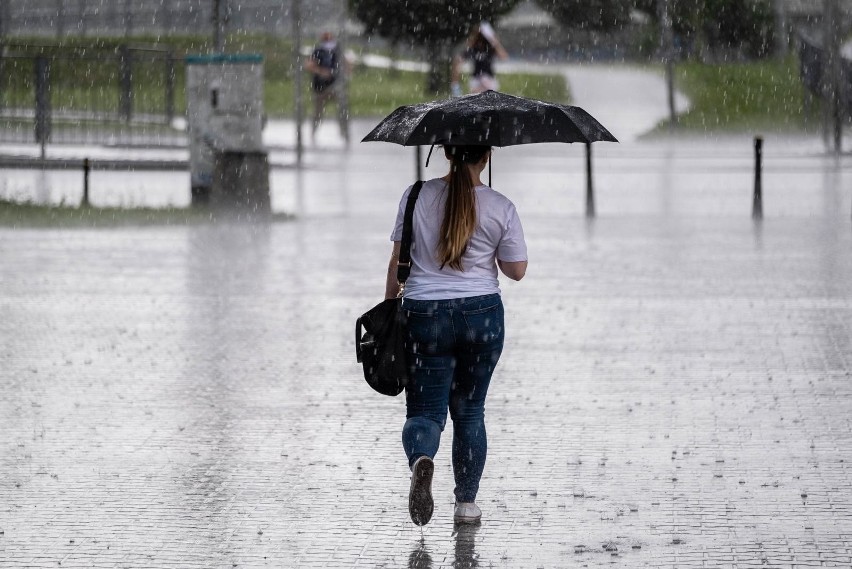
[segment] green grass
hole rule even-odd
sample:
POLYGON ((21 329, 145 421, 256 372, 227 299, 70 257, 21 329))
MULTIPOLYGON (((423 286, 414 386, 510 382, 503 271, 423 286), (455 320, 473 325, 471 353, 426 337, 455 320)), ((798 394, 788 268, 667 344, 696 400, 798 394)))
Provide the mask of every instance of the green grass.
MULTIPOLYGON (((0 199, 0 227, 26 228, 96 228, 137 226, 188 225, 209 223, 215 221, 215 217, 211 211, 203 208, 122 208, 100 207, 72 207, 65 205, 44 205, 27 202, 21 203, 0 199)), ((271 221, 285 221, 293 217, 287 214, 272 214, 271 221)))
MULTIPOLYGON (((352 77, 349 93, 350 112, 353 117, 377 117, 386 115, 400 106, 440 98, 439 94, 426 94, 425 89, 426 77, 424 73, 405 71, 394 72, 384 69, 362 67, 355 70, 352 77)), ((560 75, 514 74, 502 74, 500 78, 502 91, 506 93, 559 102, 568 102, 569 96, 564 78, 560 75)), ((266 106, 270 115, 292 115, 294 91, 291 81, 267 81, 265 89, 266 106)), ((303 99, 307 117, 311 111, 311 101, 307 78, 305 79, 303 99)))
POLYGON ((814 108, 812 117, 808 117, 804 107, 805 92, 799 76, 798 59, 792 56, 781 60, 772 59, 742 63, 716 64, 704 64, 693 62, 679 63, 676 68, 676 85, 691 100, 692 108, 679 117, 677 128, 684 130, 711 130, 752 131, 756 129, 775 131, 801 130, 814 128, 818 122, 818 110, 814 108))
MULTIPOLYGON (((301 72, 306 115, 310 114, 309 74, 293 68, 292 44, 288 39, 260 34, 235 34, 227 37, 226 50, 232 53, 261 53, 265 59, 265 106, 267 115, 274 116, 294 116, 294 72, 301 72)), ((356 66, 352 77, 349 96, 351 114, 356 117, 372 117, 386 115, 400 105, 434 99, 435 95, 425 93, 426 76, 422 73, 386 70, 356 66)), ((53 109, 84 110, 94 107, 115 112, 119 109, 118 65, 113 62, 92 62, 76 63, 58 60, 51 69, 52 78, 60 85, 53 90, 53 109)), ((500 74, 501 90, 507 93, 566 103, 569 97, 564 79, 560 75, 500 74)), ((139 62, 134 68, 134 112, 140 113, 161 111, 164 107, 164 68, 160 65, 139 62)), ((11 60, 4 69, 4 88, 0 93, 4 105, 11 107, 29 107, 33 105, 33 72, 30 60, 11 60)), ((181 58, 188 54, 210 52, 209 38, 199 36, 170 36, 166 38, 141 36, 132 38, 132 44, 156 45, 172 49, 175 56, 181 58)), ((62 41, 63 49, 91 53, 115 50, 124 41, 120 38, 70 38, 62 41)), ((185 79, 184 66, 179 64, 175 66, 175 113, 185 113, 185 79)), ((36 53, 37 48, 28 48, 27 53, 36 53)), ((44 48, 44 53, 51 53, 51 48, 44 48)), ((19 44, 27 40, 16 39, 19 44)))

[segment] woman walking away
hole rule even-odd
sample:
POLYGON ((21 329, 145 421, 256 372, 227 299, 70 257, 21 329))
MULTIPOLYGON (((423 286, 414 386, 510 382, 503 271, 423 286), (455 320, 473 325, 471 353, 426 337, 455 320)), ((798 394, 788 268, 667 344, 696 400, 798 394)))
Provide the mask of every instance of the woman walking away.
POLYGON ((461 95, 460 81, 462 60, 467 59, 472 60, 472 71, 469 82, 470 93, 479 93, 489 90, 499 90, 499 85, 493 65, 495 57, 501 60, 508 59, 509 55, 500 42, 493 28, 487 22, 483 22, 471 31, 466 44, 466 48, 462 53, 453 58, 451 72, 451 94, 456 97, 461 95))
MULTIPOLYGON (((512 201, 482 183, 479 178, 491 155, 490 146, 445 146, 444 152, 451 165, 448 175, 424 182, 414 209, 410 275, 404 288, 403 307, 407 320, 407 352, 410 371, 406 394, 407 415, 401 438, 412 473, 409 497, 409 511, 414 524, 425 525, 434 512, 431 489, 435 458, 449 409, 453 424, 452 462, 455 482, 454 522, 478 522, 482 514, 475 502, 485 463, 487 446, 484 413, 485 396, 504 343, 504 314, 498 284, 498 266, 505 276, 520 281, 527 268, 527 253, 521 224, 512 201)), ((400 288, 396 278, 404 214, 410 188, 403 194, 391 239, 394 244, 387 275, 386 298, 397 297, 400 288)))

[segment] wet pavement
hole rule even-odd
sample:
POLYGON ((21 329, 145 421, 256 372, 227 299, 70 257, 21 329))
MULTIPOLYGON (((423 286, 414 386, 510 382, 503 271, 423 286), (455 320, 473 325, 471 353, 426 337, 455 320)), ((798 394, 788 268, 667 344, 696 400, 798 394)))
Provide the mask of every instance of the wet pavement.
MULTIPOLYGON (((584 219, 583 148, 553 145, 499 149, 494 156, 494 185, 516 202, 524 223, 531 257, 528 275, 521 283, 503 282, 508 344, 493 381, 487 409, 489 456, 478 501, 485 515, 481 527, 453 528, 449 430, 436 459, 436 517, 422 532, 407 516, 408 473, 400 441, 404 401, 372 394, 354 361, 353 323, 383 292, 390 231, 399 196, 414 174, 413 151, 378 143, 341 149, 329 127, 325 143, 307 155, 307 170, 274 172, 274 207, 300 214, 296 221, 272 224, 65 230, 0 229, 0 567, 839 567, 852 566, 852 161, 823 156, 820 140, 767 137, 763 222, 751 221, 751 137, 733 136, 639 142, 595 146, 597 219, 584 219)), ((172 172, 157 181, 165 197, 189 194, 172 172)), ((427 175, 440 176, 446 163, 434 157, 427 175)), ((130 188, 137 178, 110 172, 130 188)))

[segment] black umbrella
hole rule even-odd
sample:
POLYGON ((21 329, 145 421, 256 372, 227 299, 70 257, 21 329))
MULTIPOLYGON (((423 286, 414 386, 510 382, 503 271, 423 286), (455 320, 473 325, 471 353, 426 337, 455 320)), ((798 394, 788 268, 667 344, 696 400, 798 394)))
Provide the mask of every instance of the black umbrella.
MULTIPOLYGON (((557 142, 568 143, 581 142, 586 144, 587 187, 586 192, 586 215, 592 218, 595 214, 591 166, 591 143, 599 141, 618 142, 616 138, 592 116, 580 107, 565 105, 509 95, 494 91, 399 107, 379 123, 361 142, 381 141, 417 147, 417 175, 420 179, 420 145, 451 144, 485 145, 498 147, 534 143, 557 142)), ((489 161, 489 186, 492 181, 489 161)))
POLYGON ((478 94, 400 107, 380 122, 362 141, 383 141, 409 146, 448 144, 486 145, 498 147, 531 143, 560 142, 566 143, 606 141, 617 142, 616 138, 593 117, 581 108, 514 96, 492 91, 478 94))

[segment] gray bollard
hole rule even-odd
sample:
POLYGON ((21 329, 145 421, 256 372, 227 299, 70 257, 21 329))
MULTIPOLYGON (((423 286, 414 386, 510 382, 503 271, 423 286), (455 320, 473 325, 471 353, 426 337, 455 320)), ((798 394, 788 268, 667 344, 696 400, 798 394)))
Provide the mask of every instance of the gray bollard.
POLYGON ((752 215, 753 219, 762 219, 763 215, 762 196, 762 154, 763 140, 760 136, 754 138, 755 160, 755 172, 752 215))
POLYGON ((586 218, 594 218, 596 214, 595 209, 595 204, 593 186, 592 159, 592 152, 591 143, 586 143, 586 175, 587 179, 586 190, 586 218))
POLYGON ((86 207, 90 205, 89 198, 89 188, 90 166, 90 161, 87 157, 83 161, 83 191, 81 203, 81 207, 86 207))

